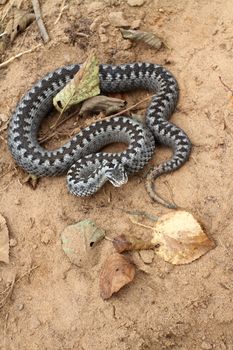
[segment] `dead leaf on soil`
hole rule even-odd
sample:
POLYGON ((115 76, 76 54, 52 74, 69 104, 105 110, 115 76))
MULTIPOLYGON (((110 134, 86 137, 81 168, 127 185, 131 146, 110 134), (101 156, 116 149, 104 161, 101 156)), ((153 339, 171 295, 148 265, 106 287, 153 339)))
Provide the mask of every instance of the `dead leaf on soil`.
POLYGON ((9 242, 8 229, 5 218, 0 214, 0 261, 2 262, 9 263, 9 242))
POLYGON ((15 9, 14 16, 8 23, 5 29, 4 33, 9 37, 10 37, 10 42, 13 42, 18 33, 19 33, 25 30, 28 25, 32 23, 35 19, 35 15, 26 11, 17 9, 15 9))
POLYGON ((94 52, 92 52, 87 59, 78 72, 74 77, 53 99, 53 103, 56 109, 61 113, 68 109, 72 105, 77 104, 89 98, 97 95, 100 93, 99 82, 99 64, 94 52))
POLYGON ((160 246, 155 252, 166 261, 176 265, 177 264, 187 264, 197 259, 215 247, 214 242, 210 240, 203 230, 197 220, 193 217, 191 213, 184 211, 177 211, 161 216, 155 225, 153 231, 153 237, 151 242, 160 246))
POLYGON ((38 184, 39 178, 38 176, 31 174, 29 174, 21 181, 24 185, 25 183, 27 184, 33 189, 35 190, 38 184))
POLYGON ((115 249, 118 253, 121 253, 125 251, 134 250, 142 250, 154 248, 156 246, 150 241, 146 241, 142 240, 132 237, 127 237, 126 235, 122 234, 114 238, 112 242, 115 249))
POLYGON ((109 97, 101 95, 93 97, 92 97, 85 101, 83 103, 79 113, 81 116, 85 116, 91 112, 105 112, 106 116, 117 112, 124 108, 126 104, 126 101, 116 98, 109 97))
POLYGON ((123 37, 125 39, 133 40, 137 41, 141 41, 158 50, 162 47, 163 43, 164 44, 160 38, 153 33, 151 32, 145 32, 137 30, 132 30, 120 29, 123 37))
POLYGON ((100 295, 103 300, 107 299, 111 297, 113 293, 117 292, 124 286, 129 283, 134 279, 135 273, 135 267, 133 263, 129 259, 122 255, 118 253, 114 253, 107 258, 101 270, 100 277, 100 295))
POLYGON ((103 239, 105 235, 105 231, 95 225, 97 224, 91 220, 84 220, 75 224, 69 225, 65 228, 61 235, 62 247, 64 252, 72 263, 79 267, 83 267, 90 264, 95 265, 98 259, 99 252, 93 249, 97 244, 99 242, 103 239))

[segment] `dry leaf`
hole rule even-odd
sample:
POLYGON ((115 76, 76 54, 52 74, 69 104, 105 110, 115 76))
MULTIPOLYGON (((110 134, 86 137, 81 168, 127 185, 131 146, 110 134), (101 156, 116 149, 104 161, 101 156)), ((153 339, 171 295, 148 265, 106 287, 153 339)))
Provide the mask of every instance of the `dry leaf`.
POLYGON ((94 53, 92 52, 78 72, 70 82, 54 97, 53 102, 54 105, 57 110, 62 113, 66 110, 72 105, 77 104, 89 98, 97 95, 100 93, 99 82, 99 64, 97 59, 94 53))
POLYGON ((129 259, 122 255, 118 253, 114 253, 107 258, 101 270, 100 277, 100 295, 103 300, 107 299, 111 297, 113 293, 117 292, 124 286, 133 280, 135 275, 135 267, 133 263, 129 259))
POLYGON ((158 50, 160 49, 163 43, 160 38, 155 35, 154 33, 150 32, 145 32, 136 30, 132 30, 120 29, 123 37, 124 39, 128 39, 137 41, 141 41, 145 43, 158 50))
POLYGON ((65 228, 61 235, 62 247, 65 254, 67 255, 71 262, 79 267, 85 267, 91 264, 93 267, 97 262, 99 252, 93 249, 99 241, 103 239, 105 235, 105 231, 95 225, 97 224, 91 220, 84 220, 75 224, 69 225, 65 228))
POLYGON ((118 236, 113 239, 113 245, 115 249, 118 253, 125 252, 123 251, 135 250, 150 249, 155 247, 155 243, 154 245, 151 241, 146 241, 132 237, 127 237, 127 236, 123 234, 118 236))
POLYGON ((166 261, 176 265, 177 264, 187 264, 197 259, 215 247, 214 242, 209 239, 202 229, 200 225, 190 212, 183 211, 177 211, 161 216, 155 225, 153 231, 153 238, 151 243, 160 245, 156 252, 156 253, 166 261))
POLYGON ((100 112, 104 111, 106 115, 109 115, 117 112, 124 108, 126 104, 126 101, 120 99, 99 95, 101 96, 98 96, 92 97, 85 101, 83 103, 79 113, 81 116, 85 116, 91 112, 100 112))
POLYGON ((4 33, 10 37, 10 42, 13 42, 18 33, 24 31, 28 25, 32 23, 35 19, 35 15, 26 11, 17 9, 14 13, 14 17, 9 21, 5 29, 4 33))
POLYGON ((5 218, 0 214, 0 261, 2 262, 9 263, 9 242, 8 229, 7 227, 5 218))

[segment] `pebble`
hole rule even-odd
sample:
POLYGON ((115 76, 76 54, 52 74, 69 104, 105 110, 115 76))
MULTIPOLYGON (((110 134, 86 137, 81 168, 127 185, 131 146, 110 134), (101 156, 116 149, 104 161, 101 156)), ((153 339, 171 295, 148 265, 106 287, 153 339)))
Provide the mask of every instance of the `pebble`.
POLYGON ((41 238, 41 242, 47 245, 51 240, 54 234, 52 230, 50 228, 46 228, 44 233, 42 234, 41 238))
POLYGON ((201 349, 206 350, 211 350, 212 349, 212 345, 209 343, 205 341, 204 340, 201 344, 201 349))
POLYGON ((88 13, 95 12, 99 11, 104 9, 105 6, 103 2, 99 1, 93 1, 95 2, 91 2, 87 9, 87 11, 88 13))
POLYGON ((124 12, 110 12, 109 15, 109 20, 111 24, 115 27, 130 27, 130 25, 128 21, 124 18, 123 13, 124 12))
POLYGON ((149 264, 153 262, 154 256, 154 251, 152 250, 140 250, 139 253, 141 258, 145 264, 149 264))
POLYGON ((134 20, 131 24, 131 28, 134 29, 138 29, 139 28, 141 24, 141 20, 139 19, 134 20))
POLYGON ((20 199, 16 199, 14 203, 16 204, 14 205, 21 205, 21 200, 20 199))
POLYGON ((107 43, 109 39, 108 38, 105 34, 99 34, 101 44, 102 43, 107 43))
POLYGON ((29 321, 30 327, 30 329, 33 330, 37 329, 40 325, 41 323, 39 319, 38 320, 37 316, 32 316, 30 322, 29 321))
POLYGON ((18 244, 17 240, 12 238, 12 239, 9 240, 9 245, 10 247, 14 247, 18 244))
POLYGON ((4 114, 0 113, 0 121, 3 122, 7 122, 8 120, 8 116, 4 114))
POLYGON ((127 0, 127 4, 130 6, 142 6, 145 2, 145 0, 127 0))
POLYGON ((17 307, 19 311, 22 311, 24 308, 24 304, 18 304, 17 307))

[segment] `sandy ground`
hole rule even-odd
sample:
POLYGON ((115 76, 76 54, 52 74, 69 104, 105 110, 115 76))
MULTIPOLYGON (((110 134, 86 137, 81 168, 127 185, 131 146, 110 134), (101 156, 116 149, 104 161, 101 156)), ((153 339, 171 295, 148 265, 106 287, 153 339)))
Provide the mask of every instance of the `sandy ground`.
MULTIPOLYGON (((54 25, 62 1, 41 0, 44 18, 51 40, 48 44, 22 57, 0 71, 0 113, 9 118, 19 99, 35 81, 49 71, 65 64, 84 61, 91 48, 96 48, 101 62, 120 63, 136 61, 149 61, 165 65, 177 78, 182 92, 177 111, 171 119, 185 130, 192 140, 193 148, 190 160, 178 171, 160 178, 156 183, 160 193, 169 198, 168 183, 176 203, 195 215, 218 246, 198 260, 188 265, 174 267, 155 256, 146 273, 138 270, 134 281, 109 300, 104 302, 99 295, 99 271, 104 260, 113 250, 109 241, 99 245, 98 260, 80 269, 72 265, 61 249, 60 234, 67 225, 88 218, 92 219, 111 236, 139 229, 130 222, 128 215, 117 208, 144 210, 155 215, 169 211, 150 201, 144 187, 143 172, 131 178, 127 185, 118 189, 108 184, 92 198, 81 199, 71 196, 67 191, 64 177, 41 179, 35 191, 26 184, 22 184, 26 174, 15 165, 7 148, 5 124, 1 124, 0 153, 0 212, 6 218, 11 238, 15 240, 10 250, 10 265, 0 264, 0 293, 4 290, 15 274, 19 277, 25 274, 15 285, 11 296, 0 311, 0 349, 14 350, 59 349, 97 350, 108 349, 160 350, 164 349, 195 350, 204 349, 233 350, 233 240, 232 201, 233 113, 231 94, 220 82, 219 75, 227 85, 232 86, 233 9, 231 0, 220 1, 216 0, 145 1, 141 7, 130 7, 126 1, 67 1, 67 8, 58 23, 54 25), (106 28, 105 39, 99 40, 100 24, 108 21, 108 14, 115 11, 123 11, 128 22, 141 19, 140 29, 152 30, 165 40, 170 49, 164 49, 158 52, 143 44, 132 44, 123 40, 118 29, 109 24, 106 28), (90 26, 99 15, 95 31, 90 33, 90 26), (87 39, 74 33, 83 32, 91 36, 87 39), (26 273, 34 266, 39 266, 30 274, 26 273)), ((1 61, 42 42, 35 22, 6 51, 1 61)), ((170 151, 160 147, 151 162, 157 164, 170 156, 170 151)), ((146 94, 131 94, 123 95, 132 105, 146 94)), ((87 125, 87 120, 73 121, 69 126, 87 125)), ((62 144, 66 138, 59 136, 56 141, 52 141, 49 145, 62 144)), ((140 109, 137 114, 143 114, 145 110, 140 109)), ((65 125, 60 132, 67 131, 65 125)), ((27 0, 23 7, 29 6, 27 0)))

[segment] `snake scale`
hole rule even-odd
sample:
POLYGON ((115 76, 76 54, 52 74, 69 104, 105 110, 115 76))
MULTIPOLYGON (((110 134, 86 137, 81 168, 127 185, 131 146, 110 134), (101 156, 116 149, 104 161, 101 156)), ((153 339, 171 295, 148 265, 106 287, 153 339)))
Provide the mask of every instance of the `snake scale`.
POLYGON ((55 150, 48 150, 42 147, 37 140, 38 130, 42 121, 49 113, 52 108, 52 99, 73 77, 82 66, 78 64, 66 66, 49 73, 36 83, 24 96, 18 104, 10 120, 8 136, 8 146, 16 162, 28 172, 37 176, 48 176, 59 175, 67 172, 67 181, 69 192, 79 196, 88 196, 94 194, 106 181, 110 181, 114 186, 120 186, 128 181, 128 176, 140 170, 152 157, 157 141, 172 148, 173 154, 171 158, 148 172, 146 183, 147 191, 154 200, 170 208, 174 206, 155 193, 154 180, 162 174, 176 170, 185 163, 189 156, 191 149, 191 143, 184 131, 168 121, 178 103, 179 91, 177 82, 173 75, 162 66, 149 63, 134 63, 130 64, 112 65, 103 64, 99 66, 100 83, 101 93, 116 93, 139 89, 155 92, 146 113, 146 125, 128 117, 114 117, 97 122, 83 129, 68 142, 55 150), (114 142, 122 142, 127 144, 128 148, 120 153, 112 153, 100 152, 104 146, 114 142))

